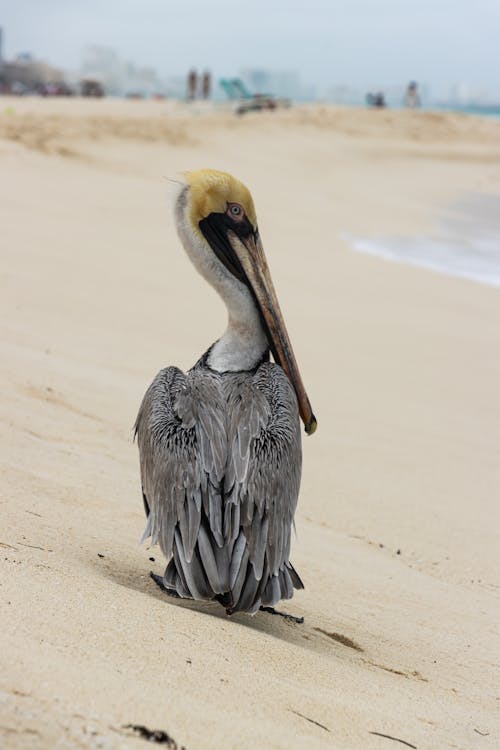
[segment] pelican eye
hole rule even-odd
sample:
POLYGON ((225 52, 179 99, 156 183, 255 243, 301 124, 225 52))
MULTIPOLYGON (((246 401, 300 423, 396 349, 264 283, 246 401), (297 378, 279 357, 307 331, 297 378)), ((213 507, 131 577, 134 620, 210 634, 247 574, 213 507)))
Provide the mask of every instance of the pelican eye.
POLYGON ((236 233, 241 238, 245 238, 254 232, 253 227, 246 215, 243 207, 240 203, 227 202, 226 207, 225 215, 226 228, 236 233))
POLYGON ((229 204, 228 208, 230 213, 233 217, 241 217, 243 213, 242 207, 238 204, 229 204))

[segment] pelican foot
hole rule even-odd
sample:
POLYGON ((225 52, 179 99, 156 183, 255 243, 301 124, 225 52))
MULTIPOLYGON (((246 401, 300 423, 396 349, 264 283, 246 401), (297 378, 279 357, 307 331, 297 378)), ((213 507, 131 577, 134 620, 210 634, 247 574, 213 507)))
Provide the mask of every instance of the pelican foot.
POLYGON ((304 624, 304 617, 299 617, 283 612, 278 611, 272 607, 268 606, 261 606, 260 611, 266 612, 270 614, 280 616, 284 618, 285 620, 299 624, 304 624))
POLYGON ((164 593, 173 598, 183 598, 174 590, 168 589, 163 582, 163 577, 156 574, 150 571, 150 576, 152 579, 164 593))

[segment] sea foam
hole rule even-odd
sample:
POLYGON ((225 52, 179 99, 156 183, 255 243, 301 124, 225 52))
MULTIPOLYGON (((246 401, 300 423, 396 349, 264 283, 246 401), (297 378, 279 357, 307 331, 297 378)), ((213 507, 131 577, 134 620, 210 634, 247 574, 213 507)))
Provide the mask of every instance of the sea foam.
POLYGON ((450 208, 439 220, 431 233, 412 237, 394 236, 367 238, 352 236, 345 237, 354 250, 394 261, 401 262, 429 269, 439 273, 470 280, 495 287, 500 288, 500 196, 471 194, 464 197, 450 208))

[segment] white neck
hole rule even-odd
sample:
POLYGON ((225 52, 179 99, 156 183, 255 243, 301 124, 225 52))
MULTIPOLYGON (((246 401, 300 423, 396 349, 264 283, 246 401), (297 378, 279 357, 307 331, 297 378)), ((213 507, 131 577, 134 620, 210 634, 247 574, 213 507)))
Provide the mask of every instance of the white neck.
POLYGON ((240 304, 235 304, 234 295, 225 299, 222 294, 228 310, 228 326, 222 337, 215 343, 210 352, 207 362, 210 367, 218 371, 228 371, 251 370, 261 359, 268 346, 268 342, 252 297, 245 287, 241 284, 249 299, 240 299, 240 304))
POLYGON ((189 257, 199 272, 216 290, 226 305, 228 312, 228 325, 224 334, 212 347, 207 362, 212 369, 222 372, 254 369, 268 348, 268 343, 254 299, 248 288, 234 276, 228 270, 219 260, 204 238, 193 229, 187 213, 187 197, 185 191, 181 191, 175 205, 175 211, 179 235, 189 257))

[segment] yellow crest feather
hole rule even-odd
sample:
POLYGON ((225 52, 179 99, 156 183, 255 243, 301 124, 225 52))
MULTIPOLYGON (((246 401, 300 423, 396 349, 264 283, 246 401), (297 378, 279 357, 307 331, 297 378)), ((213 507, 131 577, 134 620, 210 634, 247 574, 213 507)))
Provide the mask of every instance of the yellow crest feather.
POLYGON ((199 221, 213 213, 225 213, 228 203, 237 203, 241 205, 247 217, 255 229, 257 225, 255 209, 250 191, 238 180, 228 173, 211 169, 201 169, 185 173, 186 181, 190 189, 191 220, 194 228, 198 228, 199 221))

